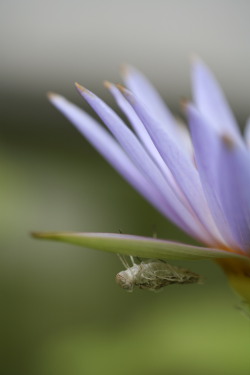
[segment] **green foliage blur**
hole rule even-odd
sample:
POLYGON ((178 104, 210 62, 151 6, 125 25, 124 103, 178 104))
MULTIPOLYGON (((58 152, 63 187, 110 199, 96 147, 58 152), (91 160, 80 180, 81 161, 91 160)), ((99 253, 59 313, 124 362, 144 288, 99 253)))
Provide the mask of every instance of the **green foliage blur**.
POLYGON ((205 285, 172 286, 159 293, 152 293, 139 290, 130 295, 115 284, 114 277, 123 267, 116 256, 69 245, 35 240, 30 237, 31 230, 48 231, 58 230, 118 232, 152 236, 155 232, 160 237, 180 241, 192 241, 146 203, 86 142, 68 122, 43 97, 11 96, 4 103, 4 123, 0 140, 1 249, 0 253, 1 325, 1 374, 43 375, 122 374, 154 375, 205 374, 249 375, 250 366, 250 322, 241 314, 239 301, 228 287, 226 278, 214 263, 206 262, 178 262, 203 276, 205 280, 205 285))

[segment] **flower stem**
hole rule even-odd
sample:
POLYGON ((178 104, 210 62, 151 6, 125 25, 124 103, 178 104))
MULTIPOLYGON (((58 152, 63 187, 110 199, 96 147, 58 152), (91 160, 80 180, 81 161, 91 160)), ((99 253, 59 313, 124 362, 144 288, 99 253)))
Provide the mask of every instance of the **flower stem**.
POLYGON ((236 292, 242 298, 244 303, 248 306, 250 314, 250 262, 236 259, 220 259, 216 261, 223 269, 227 276, 232 287, 236 292))

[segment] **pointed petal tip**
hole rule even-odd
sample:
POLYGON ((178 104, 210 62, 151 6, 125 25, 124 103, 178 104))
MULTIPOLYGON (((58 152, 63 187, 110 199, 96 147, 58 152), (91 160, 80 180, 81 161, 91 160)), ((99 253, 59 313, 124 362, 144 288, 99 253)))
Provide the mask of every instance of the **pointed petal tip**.
POLYGON ((136 102, 135 97, 132 92, 122 85, 121 84, 117 84, 116 86, 126 98, 130 103, 131 104, 135 104, 136 102))
POLYGON ((30 232, 31 237, 36 238, 44 238, 45 233, 41 232, 30 232))
POLYGON ((211 70, 204 60, 197 54, 193 54, 191 58, 191 67, 194 75, 195 74, 203 74, 205 73, 213 76, 211 70))
POLYGON ((126 88, 126 87, 121 84, 116 84, 116 86, 121 92, 125 94, 129 92, 126 88))
POLYGON ((53 92, 48 92, 47 94, 47 98, 51 101, 54 99, 58 98, 61 96, 53 92))
POLYGON ((76 82, 75 81, 75 86, 77 90, 82 96, 86 98, 87 96, 89 97, 93 97, 94 99, 95 95, 93 93, 83 86, 76 82))
POLYGON ((30 232, 31 237, 38 239, 55 240, 60 237, 61 233, 59 232, 38 232, 34 231, 36 232, 30 232))
POLYGON ((103 80, 103 84, 105 88, 110 89, 115 85, 109 81, 105 80, 104 82, 103 80))
POLYGON ((75 82, 75 86, 79 92, 85 92, 88 90, 86 88, 79 84, 80 83, 75 82))
POLYGON ((130 64, 126 63, 124 63, 120 65, 120 72, 123 78, 126 79, 126 77, 130 74, 133 69, 133 68, 130 64))
POLYGON ((230 134, 224 133, 223 135, 222 133, 221 139, 223 143, 227 148, 229 150, 233 150, 236 145, 234 140, 231 136, 230 134))
POLYGON ((126 76, 128 72, 129 67, 128 64, 124 63, 123 62, 120 66, 120 71, 123 77, 124 75, 126 76))
POLYGON ((181 98, 180 102, 180 106, 182 111, 185 112, 187 111, 189 106, 190 106, 191 102, 186 98, 181 98))
POLYGON ((202 58, 201 58, 199 54, 195 53, 192 53, 190 56, 190 61, 192 65, 199 64, 199 63, 204 64, 204 62, 202 58))

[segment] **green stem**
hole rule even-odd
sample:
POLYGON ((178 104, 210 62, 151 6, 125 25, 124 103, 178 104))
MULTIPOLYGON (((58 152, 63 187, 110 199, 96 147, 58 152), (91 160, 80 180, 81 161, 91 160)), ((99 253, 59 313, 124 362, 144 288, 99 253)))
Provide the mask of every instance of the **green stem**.
POLYGON ((223 259, 216 261, 223 269, 227 275, 231 286, 241 297, 246 305, 250 308, 250 262, 236 259, 223 259))

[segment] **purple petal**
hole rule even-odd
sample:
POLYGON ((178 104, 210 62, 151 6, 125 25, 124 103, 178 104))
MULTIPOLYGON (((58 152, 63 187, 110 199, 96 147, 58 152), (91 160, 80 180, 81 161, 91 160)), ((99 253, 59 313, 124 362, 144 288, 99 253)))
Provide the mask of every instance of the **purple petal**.
POLYGON ((179 226, 195 237, 201 239, 206 242, 211 242, 211 240, 199 221, 194 221, 194 217, 178 199, 159 169, 143 147, 139 141, 129 128, 124 123, 111 108, 106 105, 102 100, 89 91, 77 85, 79 92, 92 107, 100 117, 119 142, 123 148, 137 167, 143 174, 147 180, 151 182, 157 189, 159 194, 165 201, 165 207, 168 213, 167 216, 179 226))
POLYGON ((115 140, 110 136, 108 132, 86 113, 73 104, 68 101, 64 98, 58 95, 50 95, 50 99, 54 106, 64 114, 89 141, 104 157, 125 179, 162 213, 166 216, 167 214, 165 207, 165 203, 156 189, 140 172, 134 165, 115 140))
POLYGON ((128 99, 145 126, 163 159, 169 168, 179 187, 187 199, 190 205, 197 216, 197 218, 210 236, 210 244, 216 237, 216 240, 221 239, 218 231, 215 226, 203 192, 199 176, 194 166, 186 155, 168 134, 166 128, 159 122, 149 114, 140 101, 135 98, 127 89, 124 93, 128 99))
POLYGON ((246 125, 244 135, 245 141, 249 150, 250 150, 250 118, 249 118, 246 125))
POLYGON ((178 132, 178 145, 179 143, 182 149, 186 154, 188 158, 192 161, 193 164, 194 160, 194 152, 192 143, 189 131, 187 126, 182 120, 176 119, 176 124, 178 132))
POLYGON ((199 110, 204 116, 208 118, 209 122, 213 128, 221 134, 224 133, 231 134, 242 144, 242 140, 240 134, 239 129, 233 114, 226 100, 222 91, 212 73, 205 64, 201 61, 197 59, 194 63, 193 66, 192 82, 193 86, 193 94, 196 105, 199 110))
MULTIPOLYGON (((226 142, 222 137, 215 133, 206 119, 192 105, 188 105, 187 111, 192 139, 194 147, 197 165, 205 193, 210 207, 216 223, 226 241, 230 247, 235 248, 247 249, 250 233, 248 215, 250 197, 249 192, 249 180, 250 164, 247 155, 250 156, 247 152, 245 148, 238 146, 232 141, 233 147, 226 146, 226 142)), ((228 146, 231 139, 228 135, 228 146)))
POLYGON ((118 105, 124 113, 130 122, 135 132, 149 154, 158 166, 174 191, 177 193, 180 199, 185 199, 182 193, 181 197, 180 192, 176 183, 171 173, 162 158, 153 142, 143 124, 140 119, 131 105, 126 99, 120 90, 124 90, 123 86, 119 89, 114 85, 106 81, 106 85, 115 99, 118 105))
POLYGON ((227 136, 220 138, 220 152, 218 160, 218 168, 221 174, 220 176, 219 195, 223 208, 232 230, 241 246, 242 249, 250 253, 250 154, 246 149, 238 146, 231 138, 227 136))
POLYGON ((114 97, 118 105, 130 122, 135 132, 151 156, 161 164, 166 164, 162 160, 158 152, 147 131, 139 118, 134 110, 130 104, 122 94, 120 90, 113 84, 109 82, 104 83, 114 97))
MULTIPOLYGON (((122 93, 124 90, 126 93, 126 88, 120 85, 115 85, 111 83, 106 81, 104 85, 108 88, 115 99, 117 104, 126 116, 133 128, 138 137, 141 141, 149 153, 159 166, 162 170, 166 170, 167 167, 160 155, 152 140, 149 135, 145 127, 131 105, 122 93)), ((178 139, 184 147, 187 153, 190 157, 193 153, 192 145, 190 136, 187 128, 180 120, 175 122, 175 127, 178 139)))
POLYGON ((149 81, 143 74, 133 67, 126 65, 123 70, 123 76, 125 84, 146 107, 153 117, 157 118, 161 122, 165 125, 169 132, 175 137, 177 136, 175 121, 171 113, 168 109, 166 105, 157 91, 149 81))
POLYGON ((46 239, 70 243, 92 249, 141 257, 146 258, 174 260, 182 259, 189 260, 216 259, 227 258, 238 258, 246 261, 250 259, 244 255, 222 250, 195 246, 153 238, 122 234, 104 233, 85 233, 63 232, 57 232, 39 233, 36 232, 31 234, 36 238, 46 239))

